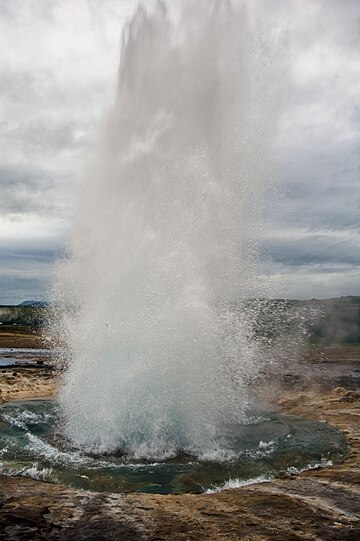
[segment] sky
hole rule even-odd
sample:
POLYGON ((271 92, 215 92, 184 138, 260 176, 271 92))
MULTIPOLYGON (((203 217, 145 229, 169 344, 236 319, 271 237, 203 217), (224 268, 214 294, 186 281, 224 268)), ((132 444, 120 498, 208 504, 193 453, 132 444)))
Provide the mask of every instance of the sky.
MULTIPOLYGON (((53 263, 61 254, 72 220, 87 167, 96 144, 100 122, 115 96, 122 28, 138 5, 138 0, 0 0, 0 304, 16 304, 29 299, 44 299, 52 275, 53 263)), ((279 162, 275 173, 278 177, 277 202, 270 200, 266 211, 268 223, 262 244, 261 272, 271 277, 274 296, 297 298, 326 298, 360 293, 360 2, 356 0, 251 0, 269 23, 278 26, 286 35, 286 56, 288 67, 285 98, 276 141, 279 162)), ((178 5, 181 0, 170 0, 172 5, 178 5)), ((149 6, 154 0, 144 0, 149 6)))

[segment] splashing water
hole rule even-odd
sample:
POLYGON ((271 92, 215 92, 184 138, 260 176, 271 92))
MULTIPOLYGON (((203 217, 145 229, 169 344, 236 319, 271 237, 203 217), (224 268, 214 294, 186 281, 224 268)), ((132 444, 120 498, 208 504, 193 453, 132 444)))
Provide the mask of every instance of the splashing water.
POLYGON ((269 184, 270 159, 279 113, 278 101, 279 49, 274 36, 264 31, 255 11, 245 3, 235 6, 221 0, 185 3, 175 19, 163 2, 150 12, 140 7, 124 31, 118 89, 115 103, 106 120, 98 150, 72 234, 68 260, 59 265, 55 295, 65 309, 61 316, 61 331, 67 340, 68 360, 60 397, 64 434, 78 446, 97 453, 118 450, 135 458, 165 458, 182 451, 199 457, 221 452, 221 425, 243 421, 252 407, 252 386, 266 360, 253 336, 253 322, 257 311, 233 311, 229 307, 234 300, 264 294, 267 285, 259 282, 256 247, 261 229, 261 209, 269 184))
POLYGON ((163 461, 132 460, 117 453, 98 456, 76 448, 58 432, 58 407, 55 401, 32 400, 8 403, 0 406, 0 473, 9 476, 22 476, 88 490, 112 492, 140 492, 165 494, 187 492, 215 492, 272 479, 277 475, 285 476, 310 469, 341 462, 346 454, 347 444, 343 434, 325 423, 290 416, 269 414, 258 420, 257 424, 235 425, 223 431, 223 436, 227 439, 228 453, 232 455, 231 459, 220 454, 204 457, 200 460, 183 454, 163 461))

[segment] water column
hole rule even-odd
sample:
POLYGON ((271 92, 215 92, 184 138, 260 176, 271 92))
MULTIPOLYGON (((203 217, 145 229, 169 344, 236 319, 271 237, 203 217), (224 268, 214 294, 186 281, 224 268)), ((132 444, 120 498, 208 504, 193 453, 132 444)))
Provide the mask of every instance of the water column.
POLYGON ((57 329, 66 340, 66 370, 60 396, 64 435, 76 445, 95 452, 120 450, 134 457, 164 458, 182 451, 201 456, 222 451, 218 428, 226 422, 243 420, 252 406, 252 393, 248 390, 266 360, 252 334, 256 310, 233 310, 235 301, 264 294, 269 285, 259 282, 257 243, 262 229, 261 212, 271 181, 271 155, 279 113, 277 90, 279 48, 273 35, 265 30, 252 3, 215 1, 186 2, 175 16, 163 1, 150 11, 140 6, 123 33, 118 89, 114 104, 108 113, 76 217, 68 247, 69 257, 59 264, 53 292, 61 311, 57 329))

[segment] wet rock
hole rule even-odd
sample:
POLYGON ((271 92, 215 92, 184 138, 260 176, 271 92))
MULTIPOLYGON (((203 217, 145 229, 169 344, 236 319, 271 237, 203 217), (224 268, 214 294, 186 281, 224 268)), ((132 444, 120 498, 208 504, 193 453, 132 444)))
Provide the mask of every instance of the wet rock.
POLYGON ((330 484, 308 479, 301 479, 262 484, 212 495, 186 495, 176 496, 144 495, 109 495, 77 491, 57 486, 25 479, 5 478, 0 490, 0 518, 1 530, 0 539, 97 540, 185 540, 259 539, 263 540, 270 539, 287 541, 304 539, 339 540, 358 540, 360 533, 360 520, 354 512, 359 501, 358 493, 345 489, 337 492, 330 484))

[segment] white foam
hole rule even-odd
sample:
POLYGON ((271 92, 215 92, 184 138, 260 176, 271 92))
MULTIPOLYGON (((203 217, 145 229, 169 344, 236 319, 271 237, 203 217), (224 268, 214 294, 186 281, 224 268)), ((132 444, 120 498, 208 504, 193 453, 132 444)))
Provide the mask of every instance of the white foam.
POLYGON ((53 470, 50 468, 40 468, 36 462, 30 467, 26 467, 16 470, 10 468, 4 469, 2 473, 7 476, 19 476, 31 478, 36 480, 49 481, 57 481, 53 474, 53 470))
POLYGON ((215 488, 206 490, 206 493, 209 494, 221 492, 225 490, 235 489, 238 488, 254 484, 268 482, 274 479, 274 476, 262 475, 246 480, 234 479, 230 479, 223 484, 215 488))
POLYGON ((27 446, 28 451, 34 454, 39 454, 47 460, 56 464, 72 465, 85 464, 92 460, 82 454, 80 451, 64 452, 59 450, 43 440, 39 437, 30 433, 26 434, 29 442, 27 446))
POLYGON ((260 449, 269 450, 274 448, 275 442, 272 440, 268 442, 263 442, 261 439, 258 446, 260 449))
POLYGON ((38 424, 49 423, 55 420, 56 416, 52 414, 46 413, 42 413, 40 414, 32 412, 28 410, 20 410, 16 409, 10 413, 0 413, 1 419, 9 424, 13 425, 26 430, 27 424, 38 424))
POLYGON ((286 473, 290 475, 293 475, 308 471, 314 469, 323 468, 331 466, 333 466, 333 462, 330 460, 323 459, 318 463, 310 463, 305 466, 300 468, 294 467, 289 467, 286 469, 286 473))

